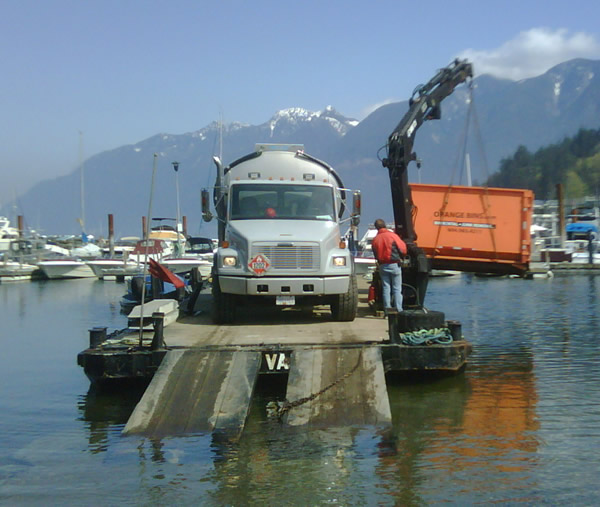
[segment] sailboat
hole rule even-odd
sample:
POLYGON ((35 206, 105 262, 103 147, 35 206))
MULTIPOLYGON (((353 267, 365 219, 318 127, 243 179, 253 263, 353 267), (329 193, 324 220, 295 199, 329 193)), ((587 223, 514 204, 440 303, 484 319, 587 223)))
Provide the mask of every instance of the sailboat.
POLYGON ((100 255, 101 249, 95 245, 89 244, 87 235, 85 231, 84 179, 83 144, 83 133, 80 132, 79 154, 80 162, 80 196, 81 216, 77 220, 81 227, 82 231, 81 235, 83 244, 80 248, 71 250, 71 256, 67 258, 55 259, 42 261, 37 264, 46 278, 51 279, 88 278, 97 276, 92 269, 81 257, 87 257, 94 258, 100 255))
POLYGON ((0 282, 27 280, 31 279, 32 273, 37 270, 37 266, 23 262, 22 255, 19 260, 9 258, 14 251, 14 246, 19 247, 19 232, 16 228, 10 227, 10 222, 8 218, 0 216, 0 282))

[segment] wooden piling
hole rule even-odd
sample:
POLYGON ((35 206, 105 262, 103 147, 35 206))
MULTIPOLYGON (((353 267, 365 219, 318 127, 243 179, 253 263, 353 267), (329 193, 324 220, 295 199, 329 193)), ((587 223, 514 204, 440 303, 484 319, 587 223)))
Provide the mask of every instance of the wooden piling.
POLYGON ((108 214, 108 231, 109 251, 109 255, 111 259, 114 257, 114 227, 113 214, 108 214))

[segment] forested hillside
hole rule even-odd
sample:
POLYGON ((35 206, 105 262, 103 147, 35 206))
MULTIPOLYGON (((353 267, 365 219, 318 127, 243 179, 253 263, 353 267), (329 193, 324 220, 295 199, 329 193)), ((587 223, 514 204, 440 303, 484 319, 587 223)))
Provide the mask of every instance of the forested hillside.
POLYGON ((500 170, 488 179, 487 185, 491 187, 516 188, 526 188, 534 191, 536 199, 551 199, 556 198, 556 184, 563 184, 566 198, 575 199, 587 196, 596 196, 600 194, 600 129, 581 129, 573 138, 565 138, 562 142, 541 148, 532 153, 525 146, 519 146, 513 156, 501 161, 500 170))

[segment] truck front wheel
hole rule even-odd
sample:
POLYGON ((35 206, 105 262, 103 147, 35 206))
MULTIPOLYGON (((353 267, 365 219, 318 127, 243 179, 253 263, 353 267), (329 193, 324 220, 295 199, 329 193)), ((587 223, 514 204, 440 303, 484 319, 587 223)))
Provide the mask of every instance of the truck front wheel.
POLYGON ((222 293, 219 285, 218 276, 213 274, 212 293, 213 298, 212 313, 213 321, 218 324, 231 324, 235 319, 235 295, 227 293, 222 293))
POLYGON ((358 290, 356 276, 352 275, 349 282, 349 287, 347 293, 335 296, 330 305, 332 317, 337 321, 353 321, 356 317, 358 302, 358 290))

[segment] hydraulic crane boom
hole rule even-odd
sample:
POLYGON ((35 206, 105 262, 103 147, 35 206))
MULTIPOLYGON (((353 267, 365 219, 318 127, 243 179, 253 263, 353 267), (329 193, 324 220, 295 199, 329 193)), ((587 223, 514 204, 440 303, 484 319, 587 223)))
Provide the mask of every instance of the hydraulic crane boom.
POLYGON ((429 262, 423 251, 416 244, 417 237, 412 218, 413 207, 407 169, 410 162, 417 159, 416 154, 412 151, 416 132, 425 121, 441 118, 441 101, 451 94, 458 85, 473 77, 473 65, 465 60, 456 59, 452 64, 442 69, 427 83, 418 87, 409 100, 409 109, 389 137, 387 145, 387 155, 381 162, 389 170, 396 233, 406 242, 408 250, 408 260, 403 268, 405 284, 415 289, 405 294, 407 306, 423 306, 430 271, 429 262))

